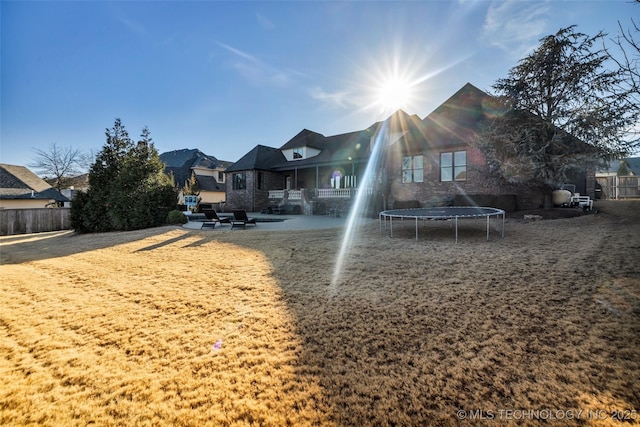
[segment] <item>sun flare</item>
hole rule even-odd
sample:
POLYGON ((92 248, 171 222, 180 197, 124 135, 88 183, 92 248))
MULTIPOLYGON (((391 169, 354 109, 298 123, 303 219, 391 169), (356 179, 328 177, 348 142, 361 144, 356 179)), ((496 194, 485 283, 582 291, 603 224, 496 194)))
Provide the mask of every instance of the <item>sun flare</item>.
POLYGON ((382 83, 377 90, 376 96, 377 98, 377 103, 382 109, 386 110, 395 111, 395 110, 407 107, 411 100, 411 84, 404 80, 396 78, 390 78, 382 83))

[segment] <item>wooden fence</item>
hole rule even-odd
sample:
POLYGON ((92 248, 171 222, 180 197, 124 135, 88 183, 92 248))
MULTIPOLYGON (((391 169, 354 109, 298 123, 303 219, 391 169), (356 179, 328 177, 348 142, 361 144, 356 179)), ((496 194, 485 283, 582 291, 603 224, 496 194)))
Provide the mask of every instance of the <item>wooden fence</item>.
POLYGON ((71 229, 70 224, 70 208, 35 208, 33 209, 0 209, 0 235, 4 236, 9 235, 65 230, 71 229))
POLYGON ((640 197, 640 176, 634 175, 632 176, 621 176, 599 177, 597 178, 597 182, 601 185, 604 199, 612 199, 635 198, 640 197))

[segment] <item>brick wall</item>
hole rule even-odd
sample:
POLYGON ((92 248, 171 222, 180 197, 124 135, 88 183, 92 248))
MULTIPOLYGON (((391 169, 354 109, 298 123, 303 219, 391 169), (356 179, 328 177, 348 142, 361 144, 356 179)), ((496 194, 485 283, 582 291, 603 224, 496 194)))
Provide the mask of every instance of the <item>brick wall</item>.
POLYGON ((246 189, 234 190, 232 177, 233 173, 229 173, 226 180, 226 200, 227 210, 242 209, 252 212, 259 212, 269 205, 268 192, 272 190, 282 189, 283 185, 283 176, 277 173, 262 171, 251 170, 249 171, 244 171, 246 178, 246 189), (264 189, 257 189, 258 173, 264 174, 264 189))
MULTIPOLYGON (((433 206, 452 205, 456 196, 467 194, 471 195, 482 194, 494 195, 505 194, 516 194, 516 209, 531 209, 541 207, 545 196, 538 190, 524 186, 510 185, 504 185, 494 178, 490 176, 484 155, 477 147, 466 147, 467 155, 467 180, 461 181, 441 182, 440 177, 440 152, 430 152, 424 154, 423 183, 402 183, 402 153, 396 150, 392 151, 387 159, 386 168, 388 175, 390 195, 389 202, 415 200, 419 201, 423 207, 433 206)), ((459 150, 459 147, 441 149, 442 153, 459 150)), ((410 153, 414 155, 421 153, 410 153)))

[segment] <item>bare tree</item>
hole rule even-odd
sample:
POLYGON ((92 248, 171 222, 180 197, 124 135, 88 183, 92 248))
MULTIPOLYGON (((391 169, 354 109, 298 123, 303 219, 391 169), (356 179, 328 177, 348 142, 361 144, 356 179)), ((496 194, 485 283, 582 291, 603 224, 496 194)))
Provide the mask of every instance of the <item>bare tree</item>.
POLYGON ((61 147, 54 142, 46 149, 34 149, 35 155, 34 161, 27 166, 33 169, 42 176, 53 181, 53 187, 59 191, 65 186, 69 179, 81 172, 82 155, 80 151, 71 147, 61 147))
MULTIPOLYGON (((614 50, 604 45, 604 49, 610 60, 617 64, 621 77, 621 81, 619 87, 619 91, 631 99, 636 106, 640 106, 640 73, 639 69, 640 63, 640 24, 635 21, 631 17, 631 26, 625 30, 622 23, 618 20, 619 32, 615 37, 610 39, 615 46, 614 50)), ((638 140, 638 136, 640 129, 637 122, 632 128, 630 132, 630 139, 638 140)), ((640 5, 640 0, 635 0, 636 4, 640 5)))

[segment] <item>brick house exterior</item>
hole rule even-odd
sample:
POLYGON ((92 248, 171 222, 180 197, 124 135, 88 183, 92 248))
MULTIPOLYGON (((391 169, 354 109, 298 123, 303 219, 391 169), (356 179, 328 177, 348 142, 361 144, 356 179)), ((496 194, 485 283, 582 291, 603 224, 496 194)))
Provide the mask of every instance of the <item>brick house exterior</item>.
POLYGON ((228 209, 244 209, 251 212, 261 210, 269 206, 269 190, 283 188, 284 179, 281 173, 272 171, 273 165, 282 163, 285 159, 280 150, 262 145, 258 145, 226 170, 226 201, 228 209))
MULTIPOLYGON (((328 137, 305 129, 278 149, 259 145, 227 170, 227 201, 229 208, 241 208, 253 211, 260 211, 273 204, 299 204, 304 213, 323 213, 327 210, 347 210, 355 193, 365 190, 371 199, 369 204, 379 210, 413 203, 423 207, 478 203, 508 210, 537 208, 543 206, 545 195, 542 190, 524 185, 507 184, 490 173, 488 162, 482 150, 478 146, 480 124, 499 110, 496 99, 470 84, 468 83, 424 119, 398 111, 383 122, 379 122, 362 131, 328 137), (374 179, 367 183, 362 182, 367 165, 374 157, 377 163, 374 179), (382 146, 380 153, 372 157, 372 149, 382 146)), ((589 168, 576 176, 576 188, 582 194, 595 195, 595 169, 589 168)))

